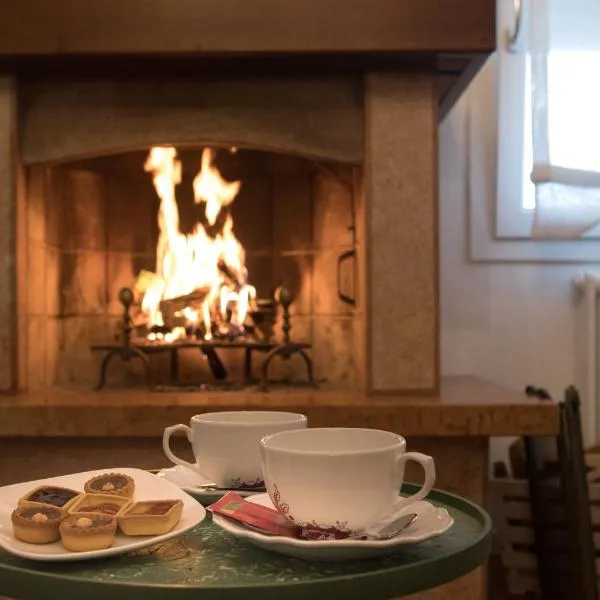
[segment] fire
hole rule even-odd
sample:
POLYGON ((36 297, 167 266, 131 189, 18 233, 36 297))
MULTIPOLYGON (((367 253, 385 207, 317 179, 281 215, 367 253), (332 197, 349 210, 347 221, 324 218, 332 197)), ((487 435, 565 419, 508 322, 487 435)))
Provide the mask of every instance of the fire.
MULTIPOLYGON (((248 284, 248 274, 245 264, 245 251, 233 232, 233 220, 230 213, 226 216, 222 231, 212 238, 199 222, 189 236, 179 230, 179 217, 175 189, 181 182, 181 165, 174 147, 152 147, 144 165, 144 170, 152 174, 153 183, 160 202, 158 214, 159 234, 156 255, 156 273, 148 274, 141 307, 146 316, 148 326, 163 326, 165 322, 161 302, 190 296, 190 302, 175 313, 179 325, 163 336, 152 334, 148 338, 173 341, 186 335, 186 327, 195 329, 201 324, 205 340, 210 340, 215 332, 224 335, 242 333, 249 308, 256 296, 255 288, 248 284)), ((204 203, 206 219, 212 227, 222 209, 232 204, 240 189, 241 181, 225 181, 214 164, 214 152, 206 148, 202 154, 200 169, 192 182, 196 204, 204 203)))

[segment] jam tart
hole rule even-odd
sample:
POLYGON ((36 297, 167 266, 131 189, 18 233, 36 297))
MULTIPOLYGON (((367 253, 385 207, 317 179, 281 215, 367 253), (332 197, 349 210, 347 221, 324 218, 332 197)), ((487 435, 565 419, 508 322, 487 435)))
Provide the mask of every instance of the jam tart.
POLYGON ((99 513, 114 516, 119 516, 132 503, 130 498, 113 494, 104 494, 84 493, 78 497, 68 510, 69 514, 88 513, 99 513))
POLYGON ((60 524, 59 529, 62 544, 68 551, 80 552, 98 550, 108 548, 114 543, 117 527, 117 520, 115 516, 99 513, 78 513, 67 516, 60 524))
POLYGON ((81 492, 67 488, 56 486, 46 485, 42 485, 29 492, 18 500, 18 506, 46 507, 50 506, 62 510, 65 515, 68 509, 80 494, 81 492))
POLYGON ((89 479, 84 485, 84 489, 86 493, 104 494, 108 494, 132 498, 135 490, 135 484, 133 478, 127 475, 120 473, 105 473, 89 479))
POLYGON ((128 507, 118 518, 119 527, 124 534, 132 536, 159 535, 165 534, 172 530, 181 519, 183 508, 183 501, 179 499, 177 500, 155 500, 135 502, 128 507))
POLYGON ((14 537, 21 541, 33 544, 46 544, 54 542, 60 539, 59 526, 64 517, 64 512, 59 508, 52 506, 41 506, 22 506, 18 507, 12 512, 11 517, 14 537))

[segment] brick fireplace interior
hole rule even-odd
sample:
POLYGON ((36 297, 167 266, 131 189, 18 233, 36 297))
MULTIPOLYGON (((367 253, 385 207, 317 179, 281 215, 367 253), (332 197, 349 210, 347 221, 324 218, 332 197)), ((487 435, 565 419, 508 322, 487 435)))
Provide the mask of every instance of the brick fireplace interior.
MULTIPOLYGON (((26 172, 26 201, 28 256, 27 269, 20 275, 26 277, 29 290, 26 369, 30 390, 71 385, 92 388, 97 382, 103 353, 91 351, 90 345, 118 339, 123 308, 118 299, 119 289, 131 286, 141 270, 155 271, 159 201, 150 174, 143 170, 148 148, 128 152, 30 165, 26 172)), ((352 298, 356 290, 352 261, 342 262, 338 279, 338 257, 354 247, 355 205, 354 183, 359 174, 358 166, 262 150, 222 147, 216 150, 215 165, 227 181, 241 181, 241 189, 230 208, 235 234, 245 250, 249 279, 260 299, 271 299, 282 284, 292 292, 291 339, 311 344, 316 377, 322 386, 351 389, 357 385, 355 351, 356 309, 340 300, 338 290, 352 298)), ((177 151, 183 168, 182 182, 176 187, 181 231, 190 235, 203 214, 193 199, 192 182, 200 164, 202 147, 185 146, 177 151)), ((206 360, 197 348, 179 351, 180 384, 210 384, 212 377, 206 360)), ((143 365, 135 359, 127 362, 114 359, 108 372, 108 388, 144 385, 143 365)), ((239 348, 218 352, 232 382, 242 380, 243 351, 239 348)), ((149 357, 156 381, 169 381, 169 354, 154 354, 149 357)), ((296 381, 307 377, 300 357, 293 357, 287 367, 296 381)), ((283 361, 274 361, 270 374, 276 379, 283 377, 283 361)), ((281 341, 281 309, 272 327, 275 338, 281 341)))

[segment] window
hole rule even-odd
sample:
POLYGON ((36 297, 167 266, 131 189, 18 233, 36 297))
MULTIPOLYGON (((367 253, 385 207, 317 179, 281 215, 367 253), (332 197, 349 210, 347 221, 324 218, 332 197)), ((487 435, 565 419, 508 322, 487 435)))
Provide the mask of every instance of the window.
MULTIPOLYGON (((524 110, 523 143, 523 156, 522 173, 520 177, 522 181, 521 209, 526 214, 535 209, 536 202, 535 193, 535 187, 531 179, 530 175, 533 165, 532 128, 531 86, 531 79, 530 60, 528 54, 525 58, 525 69, 524 100, 523 104, 524 110)), ((530 225, 531 216, 528 217, 528 224, 530 225)))
MULTIPOLYGON (((507 34, 514 26, 513 0, 501 0, 497 3, 498 51, 490 59, 468 93, 469 163, 471 254, 474 260, 577 262, 600 262, 600 225, 588 232, 583 240, 557 241, 532 239, 531 233, 536 207, 536 190, 531 180, 533 161, 532 126, 532 72, 526 24, 516 52, 509 52, 506 45, 507 34)), ((549 164, 567 169, 588 169, 600 173, 600 79, 597 74, 600 70, 600 47, 571 48, 564 44, 548 54, 547 71, 549 142, 549 164), (585 144, 576 134, 586 131, 585 144)), ((547 3, 560 3, 560 9, 581 10, 582 5, 594 0, 541 0, 547 3)), ((600 31, 600 20, 591 15, 590 30, 600 31)), ((528 1, 524 6, 531 9, 528 1)))

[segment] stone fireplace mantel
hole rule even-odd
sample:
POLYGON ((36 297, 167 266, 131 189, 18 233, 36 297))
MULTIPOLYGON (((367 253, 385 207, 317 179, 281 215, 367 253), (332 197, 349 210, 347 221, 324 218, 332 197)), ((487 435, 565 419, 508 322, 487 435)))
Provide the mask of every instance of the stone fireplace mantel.
MULTIPOLYGON (((352 343, 357 392, 371 394, 421 394, 435 397, 440 389, 437 218, 437 122, 495 44, 495 3, 491 0, 356 0, 342 8, 334 0, 280 2, 272 0, 194 2, 187 0, 137 2, 133 0, 77 2, 73 0, 33 0, 13 6, 0 26, 0 276, 4 284, 0 296, 0 390, 28 390, 36 379, 35 353, 49 308, 39 299, 48 293, 43 280, 30 275, 44 271, 42 246, 52 244, 40 234, 39 215, 32 213, 32 204, 40 204, 40 177, 30 168, 165 143, 231 143, 300 155, 310 159, 340 160, 358 170, 353 193, 356 197, 355 243, 355 331, 352 343)), ((78 188, 79 197, 86 198, 88 189, 78 188)), ((55 343, 57 332, 45 333, 55 343)))
MULTIPOLYGON (((116 323, 119 317, 104 299, 117 297, 115 291, 86 286, 90 273, 110 270, 117 248, 111 245, 111 234, 122 221, 109 221, 101 183, 93 172, 75 170, 58 197, 45 172, 68 160, 78 160, 164 143, 230 143, 295 155, 309 161, 330 160, 356 172, 350 178, 354 237, 350 248, 356 255, 352 290, 357 303, 345 316, 346 339, 321 336, 314 349, 329 354, 330 364, 342 352, 349 354, 352 390, 377 394, 436 394, 439 386, 437 203, 437 119, 434 81, 429 73, 371 72, 346 76, 235 77, 227 79, 138 79, 124 82, 118 79, 15 76, 2 78, 0 102, 0 171, 5 173, 0 191, 1 228, 0 269, 6 283, 0 296, 0 346, 6 359, 0 365, 0 390, 24 390, 65 383, 39 377, 42 368, 56 372, 52 359, 53 348, 72 348, 77 358, 86 353, 88 371, 96 358, 90 355, 92 318, 116 323), (69 290, 91 291, 93 297, 80 308, 72 303, 69 290), (66 320, 75 317, 90 325, 76 330, 66 320), (72 346, 75 330, 80 346, 72 346), (70 208, 59 210, 63 199, 70 208), (84 235, 89 225, 92 237, 84 235)), ((313 294, 336 296, 336 255, 330 251, 320 262, 321 250, 346 251, 340 239, 348 236, 349 219, 338 225, 347 201, 329 209, 324 244, 313 251, 323 289, 314 288, 313 294)), ((310 325, 320 334, 332 329, 328 312, 316 327, 318 314, 310 313, 310 325)), ((295 201, 289 194, 278 194, 277 202, 289 212, 295 201)), ((291 240, 294 228, 279 235, 291 240)), ((281 181, 294 190, 287 175, 281 181)), ((135 226, 135 217, 125 227, 135 226)))

